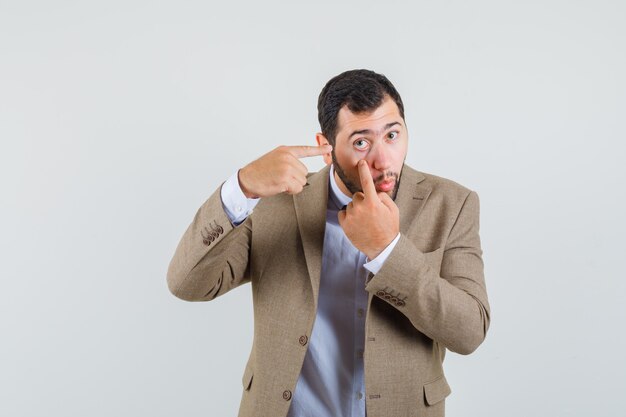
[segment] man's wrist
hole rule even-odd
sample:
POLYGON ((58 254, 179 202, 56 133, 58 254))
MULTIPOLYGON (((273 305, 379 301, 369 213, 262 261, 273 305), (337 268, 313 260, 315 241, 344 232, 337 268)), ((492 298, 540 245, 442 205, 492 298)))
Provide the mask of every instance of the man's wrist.
POLYGON ((255 199, 260 198, 257 196, 249 191, 242 180, 242 170, 245 168, 242 168, 237 171, 237 178, 239 187, 246 198, 251 199, 255 199))
POLYGON ((248 198, 243 192, 238 181, 238 173, 233 173, 222 186, 221 193, 222 204, 227 215, 233 224, 238 224, 242 222, 251 214, 259 199, 248 198))
POLYGON ((366 269, 375 274, 379 271, 383 264, 397 244, 400 238, 401 234, 399 232, 389 245, 382 251, 373 258, 368 258, 367 262, 363 265, 366 269))

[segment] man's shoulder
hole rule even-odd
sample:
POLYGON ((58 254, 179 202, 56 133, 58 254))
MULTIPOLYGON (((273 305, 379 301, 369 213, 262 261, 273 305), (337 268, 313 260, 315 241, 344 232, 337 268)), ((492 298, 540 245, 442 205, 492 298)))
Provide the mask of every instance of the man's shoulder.
POLYGON ((450 178, 445 177, 428 172, 417 170, 407 165, 405 165, 402 172, 403 177, 401 181, 407 180, 412 182, 416 182, 422 187, 426 187, 431 189, 431 193, 443 195, 447 197, 465 199, 472 190, 468 187, 450 178))

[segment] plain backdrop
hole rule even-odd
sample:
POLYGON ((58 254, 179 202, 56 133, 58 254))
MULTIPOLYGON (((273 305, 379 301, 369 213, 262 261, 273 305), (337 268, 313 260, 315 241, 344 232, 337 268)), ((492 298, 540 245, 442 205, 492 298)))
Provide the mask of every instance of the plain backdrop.
MULTIPOLYGON (((251 347, 253 323, 250 288, 247 284, 208 304, 178 301, 166 288, 166 269, 181 236, 202 203, 233 171, 279 145, 315 144, 317 95, 329 78, 348 69, 367 68, 387 75, 403 96, 410 139, 407 163, 419 170, 448 178, 478 192, 481 203, 481 238, 493 321, 485 343, 471 356, 448 354, 444 367, 453 392, 446 402, 448 416, 623 416, 626 411, 626 335, 625 232, 626 4, 622 1, 356 1, 352 2, 72 1, 0 1, 0 278, 0 416, 235 416, 242 392, 241 376, 251 347)), ((305 160, 311 171, 323 167, 321 157, 305 160)))

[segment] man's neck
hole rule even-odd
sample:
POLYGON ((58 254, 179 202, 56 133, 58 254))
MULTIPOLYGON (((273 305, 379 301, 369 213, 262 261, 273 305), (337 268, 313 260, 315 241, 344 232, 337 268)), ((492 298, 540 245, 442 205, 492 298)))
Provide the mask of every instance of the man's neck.
POLYGON ((330 173, 330 177, 331 191, 335 197, 341 204, 342 206, 347 204, 352 201, 352 195, 341 181, 336 172, 333 165, 331 163, 330 173))

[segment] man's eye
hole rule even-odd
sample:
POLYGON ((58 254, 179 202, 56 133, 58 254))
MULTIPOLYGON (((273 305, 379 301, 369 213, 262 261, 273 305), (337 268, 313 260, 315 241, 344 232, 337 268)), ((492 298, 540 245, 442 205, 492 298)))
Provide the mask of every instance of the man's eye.
POLYGON ((368 146, 368 142, 362 139, 358 139, 360 140, 357 140, 353 143, 354 145, 357 149, 362 150, 366 149, 368 146))
POLYGON ((398 132, 394 131, 391 132, 390 131, 388 135, 389 139, 396 139, 398 136, 398 132))

